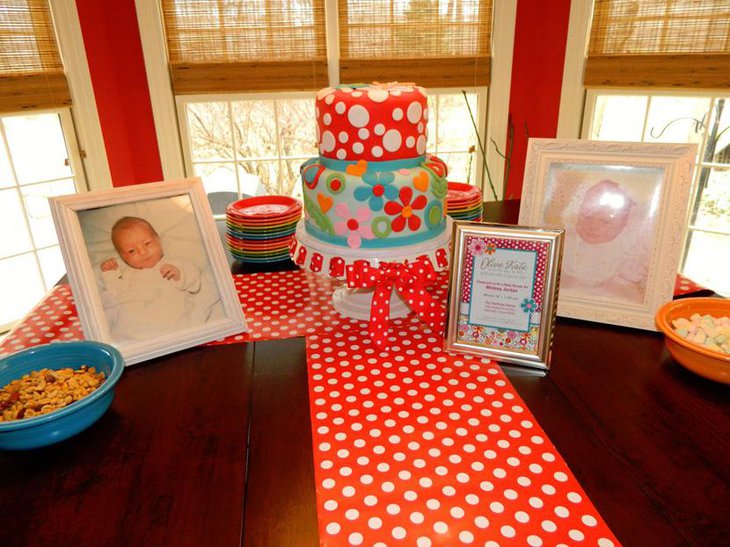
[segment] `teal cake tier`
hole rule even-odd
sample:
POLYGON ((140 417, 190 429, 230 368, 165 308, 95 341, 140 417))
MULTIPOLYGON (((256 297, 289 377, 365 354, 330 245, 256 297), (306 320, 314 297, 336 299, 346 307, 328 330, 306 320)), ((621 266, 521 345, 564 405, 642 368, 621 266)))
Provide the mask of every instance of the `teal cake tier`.
POLYGON ((445 200, 447 192, 446 166, 440 159, 428 155, 415 158, 382 162, 368 161, 342 161, 320 157, 307 160, 300 168, 302 181, 306 232, 324 242, 350 248, 376 249, 404 246, 422 243, 440 235, 446 227, 445 200))

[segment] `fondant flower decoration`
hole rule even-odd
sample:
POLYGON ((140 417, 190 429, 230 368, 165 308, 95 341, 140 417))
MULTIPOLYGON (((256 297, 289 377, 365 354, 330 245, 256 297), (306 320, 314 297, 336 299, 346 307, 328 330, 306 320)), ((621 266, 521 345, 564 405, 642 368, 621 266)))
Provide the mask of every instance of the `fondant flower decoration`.
POLYGON ((365 174, 361 177, 368 186, 361 186, 355 189, 354 196, 358 201, 367 201, 371 210, 375 211, 379 211, 383 209, 384 197, 390 200, 396 199, 399 190, 392 184, 395 178, 393 172, 380 172, 374 173, 370 172, 365 174))
POLYGON ((529 298, 525 298, 521 304, 522 309, 526 313, 533 312, 537 309, 537 305, 534 299, 529 298))
POLYGON ((398 215, 392 221, 391 225, 393 232, 399 232, 404 231, 406 224, 411 231, 415 231, 419 229, 421 225, 421 220, 415 213, 415 211, 424 209, 427 203, 427 199, 425 195, 420 195, 413 199, 413 190, 409 187, 402 187, 399 193, 399 197, 400 203, 396 201, 390 201, 385 204, 385 212, 389 215, 398 215))
POLYGON ((487 244, 485 251, 486 254, 490 255, 496 252, 496 245, 492 243, 488 243, 490 244, 487 244))
POLYGON ((487 252, 488 245, 481 239, 476 238, 472 238, 468 244, 468 248, 474 256, 481 255, 487 252))
POLYGON ((368 222, 371 217, 371 213, 367 208, 363 207, 358 208, 354 214, 351 213, 349 207, 346 203, 339 203, 335 208, 335 214, 343 220, 334 223, 334 229, 336 234, 342 236, 347 235, 347 242, 349 247, 354 248, 358 248, 361 246, 362 238, 369 239, 373 239, 374 235, 371 227, 368 222))

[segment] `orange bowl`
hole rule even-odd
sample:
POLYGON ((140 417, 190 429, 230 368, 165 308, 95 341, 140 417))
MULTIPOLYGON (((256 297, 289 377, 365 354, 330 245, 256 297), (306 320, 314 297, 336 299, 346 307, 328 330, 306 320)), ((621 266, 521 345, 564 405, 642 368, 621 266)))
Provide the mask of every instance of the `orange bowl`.
POLYGON ((716 318, 724 316, 730 316, 730 299, 708 297, 710 298, 689 298, 671 301, 663 305, 656 313, 656 323, 659 329, 664 333, 666 347, 674 359, 686 368, 703 377, 730 385, 730 354, 715 351, 688 340, 677 334, 672 325, 672 321, 683 317, 689 319, 693 314, 710 315, 716 318))

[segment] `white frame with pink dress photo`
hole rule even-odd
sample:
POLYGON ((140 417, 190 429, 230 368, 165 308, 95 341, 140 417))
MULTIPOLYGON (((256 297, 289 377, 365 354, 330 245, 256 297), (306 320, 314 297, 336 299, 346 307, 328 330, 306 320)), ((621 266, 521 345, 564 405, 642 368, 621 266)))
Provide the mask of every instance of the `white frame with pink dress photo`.
POLYGON ((654 316, 660 305, 672 299, 677 271, 686 236, 686 223, 692 174, 697 148, 694 144, 637 143, 558 139, 529 139, 519 219, 520 225, 560 227, 566 229, 558 308, 560 316, 656 331, 654 316))
POLYGON ((50 204, 63 257, 82 329, 87 339, 110 343, 119 349, 128 365, 245 331, 246 323, 217 229, 200 178, 191 178, 178 181, 160 182, 123 187, 102 191, 50 198, 50 204))

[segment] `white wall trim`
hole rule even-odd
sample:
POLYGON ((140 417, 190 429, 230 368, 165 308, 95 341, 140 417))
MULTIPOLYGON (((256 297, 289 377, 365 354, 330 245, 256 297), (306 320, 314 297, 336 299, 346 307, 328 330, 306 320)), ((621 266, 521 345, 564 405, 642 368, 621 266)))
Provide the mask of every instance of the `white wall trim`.
POLYGON ((558 138, 581 138, 581 126, 584 109, 585 91, 583 84, 583 76, 588 38, 591 23, 593 3, 591 0, 572 0, 571 5, 562 83, 557 135, 558 138))
POLYGON ((113 185, 100 122, 99 118, 75 0, 50 0, 49 3, 59 43, 59 47, 70 89, 72 101, 72 112, 79 148, 86 154, 83 163, 89 190, 111 189, 113 185))
MULTIPOLYGON (((494 1, 493 27, 492 36, 493 43, 491 73, 489 91, 486 134, 486 138, 483 143, 487 154, 488 165, 497 194, 500 198, 504 192, 504 182, 503 178, 505 161, 496 151, 492 141, 498 143, 501 152, 506 154, 511 83, 517 4, 517 0, 494 1)), ((482 186, 482 193, 485 200, 491 201, 493 197, 487 181, 483 179, 482 186)))
POLYGON ((328 71, 329 85, 335 87, 340 84, 339 67, 340 56, 339 45, 339 36, 338 5, 337 0, 325 0, 326 47, 328 63, 328 71))
POLYGON ((165 180, 178 180, 186 177, 176 110, 175 100, 169 75, 165 41, 161 11, 157 0, 135 0, 137 16, 149 90, 163 175, 165 180))

